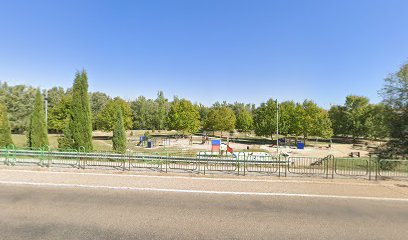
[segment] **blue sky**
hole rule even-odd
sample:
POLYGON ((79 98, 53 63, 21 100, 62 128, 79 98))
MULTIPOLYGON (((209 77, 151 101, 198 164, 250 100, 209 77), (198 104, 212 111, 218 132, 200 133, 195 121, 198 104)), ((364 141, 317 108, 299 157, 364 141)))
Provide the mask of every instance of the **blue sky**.
POLYGON ((367 96, 374 102, 380 101, 377 92, 388 74, 395 71, 408 60, 408 20, 407 15, 408 1, 387 0, 329 1, 304 0, 260 1, 219 0, 107 1, 76 0, 60 1, 0 0, 0 81, 6 81, 12 84, 29 84, 36 87, 46 88, 56 86, 71 87, 75 71, 82 68, 87 69, 91 91, 102 91, 110 95, 133 99, 140 95, 154 99, 158 90, 163 90, 170 100, 175 95, 208 105, 218 100, 249 102, 257 104, 270 98, 301 101, 306 98, 314 100, 326 109, 331 104, 342 104, 346 95, 355 94, 367 96))

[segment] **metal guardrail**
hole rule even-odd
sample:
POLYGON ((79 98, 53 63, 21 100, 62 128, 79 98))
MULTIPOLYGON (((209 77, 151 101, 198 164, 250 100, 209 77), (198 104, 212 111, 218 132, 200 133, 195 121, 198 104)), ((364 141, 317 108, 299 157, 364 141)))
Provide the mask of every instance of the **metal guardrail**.
POLYGON ((408 160, 403 160, 387 159, 383 159, 378 161, 377 168, 378 176, 382 178, 408 178, 408 160))
POLYGON ((329 171, 329 165, 330 165, 333 158, 333 157, 334 156, 330 155, 328 156, 323 158, 309 157, 289 157, 288 164, 288 171, 289 173, 305 175, 315 175, 326 176, 328 179, 329 171))
POLYGON ((335 158, 334 167, 335 174, 345 176, 366 176, 370 177, 371 171, 375 169, 371 169, 371 162, 369 158, 335 158))
POLYGON ((240 153, 234 156, 223 156, 203 155, 193 156, 189 155, 183 156, 170 155, 166 153, 143 154, 137 153, 120 154, 108 152, 87 152, 70 149, 50 149, 46 148, 32 149, 19 149, 9 148, 0 150, 0 161, 7 165, 37 165, 43 167, 71 167, 84 169, 89 168, 104 168, 128 171, 140 169, 146 169, 163 172, 174 171, 201 173, 205 174, 219 172, 240 175, 254 174, 284 176, 313 176, 329 178, 340 177, 359 177, 370 179, 375 175, 375 179, 393 178, 404 179, 408 178, 408 160, 398 160, 386 159, 380 160, 369 158, 335 158, 331 155, 322 158, 310 157, 256 156, 240 153))

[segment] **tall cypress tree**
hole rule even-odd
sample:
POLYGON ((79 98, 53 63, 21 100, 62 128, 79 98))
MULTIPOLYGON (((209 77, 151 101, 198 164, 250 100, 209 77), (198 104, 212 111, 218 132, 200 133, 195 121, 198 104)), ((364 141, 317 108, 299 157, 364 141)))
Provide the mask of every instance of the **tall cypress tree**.
POLYGON ((121 108, 118 108, 116 112, 116 123, 113 132, 113 137, 112 141, 113 145, 113 151, 119 153, 125 153, 127 148, 126 133, 125 131, 123 117, 121 108))
POLYGON ((6 108, 5 104, 0 101, 0 148, 2 148, 6 147, 11 144, 13 144, 11 134, 11 130, 7 112, 7 108, 6 108))
POLYGON ((48 134, 47 127, 45 119, 45 114, 44 107, 43 98, 40 91, 38 89, 36 95, 34 102, 34 105, 33 112, 32 112, 29 124, 29 129, 27 137, 28 146, 33 148, 37 148, 42 147, 46 145, 48 145, 48 134))
POLYGON ((74 148, 84 147, 86 151, 90 151, 93 149, 92 140, 92 128, 91 111, 89 98, 88 93, 88 79, 85 70, 80 71, 82 72, 77 72, 75 78, 73 88, 73 97, 71 113, 71 121, 70 125, 72 137, 74 141, 74 148))

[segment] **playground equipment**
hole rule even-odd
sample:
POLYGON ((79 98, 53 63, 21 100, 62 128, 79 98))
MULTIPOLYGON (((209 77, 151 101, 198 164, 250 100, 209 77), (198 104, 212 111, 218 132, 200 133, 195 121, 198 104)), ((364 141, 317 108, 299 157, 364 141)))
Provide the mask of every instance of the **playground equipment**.
POLYGON ((139 140, 140 140, 138 144, 136 145, 139 146, 145 146, 147 141, 147 138, 145 136, 141 136, 139 140))

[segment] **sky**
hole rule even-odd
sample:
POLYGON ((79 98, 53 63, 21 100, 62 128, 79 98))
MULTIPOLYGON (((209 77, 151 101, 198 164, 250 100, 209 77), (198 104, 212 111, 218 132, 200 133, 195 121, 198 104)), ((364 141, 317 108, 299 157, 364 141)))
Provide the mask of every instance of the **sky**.
POLYGON ((346 96, 351 94, 367 96, 374 102, 382 101, 378 94, 388 74, 395 72, 408 60, 408 20, 406 12, 408 1, 404 0, 296 0, 247 0, 166 0, 102 1, 80 0, 58 1, 0 0, 0 81, 7 81, 10 85, 25 84, 45 89, 55 86, 71 87, 77 70, 85 69, 88 74, 90 91, 102 91, 113 97, 118 96, 131 100, 143 95, 149 98, 155 98, 158 90, 163 90, 166 97, 172 100, 174 95, 207 105, 218 101, 254 103, 258 104, 270 99, 303 101, 310 98, 323 107, 328 108, 333 104, 343 104, 346 96))

